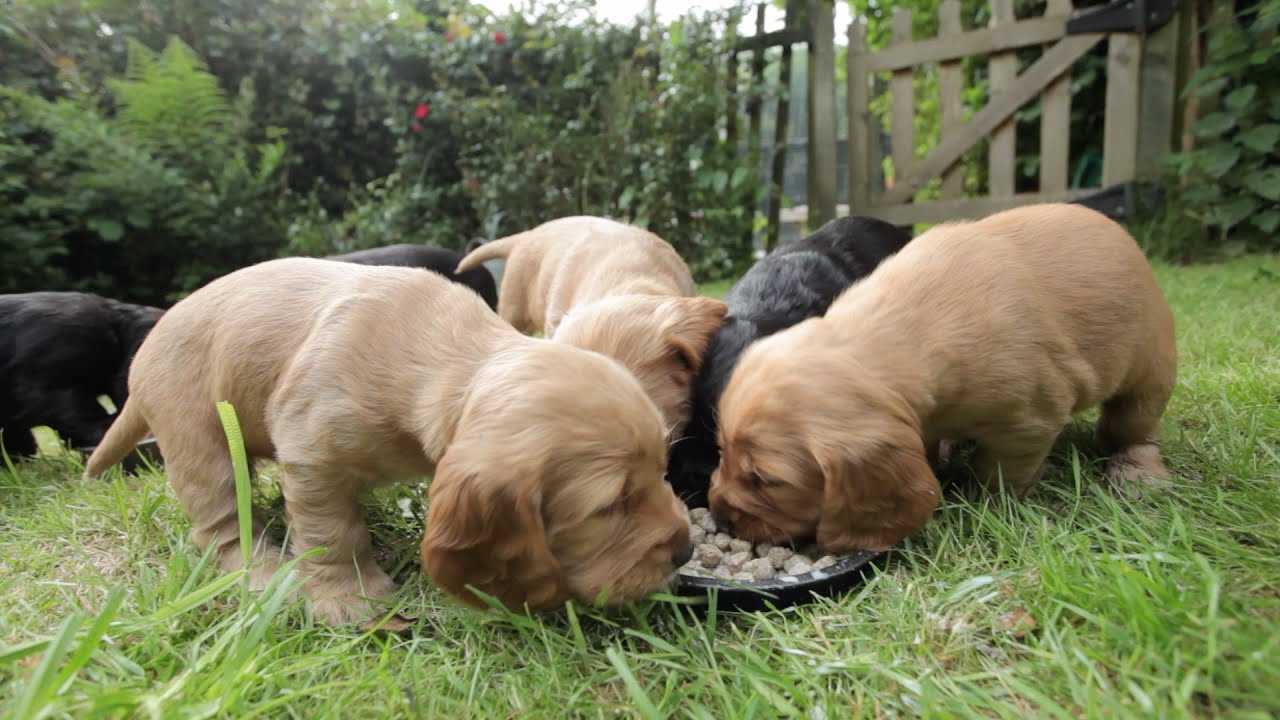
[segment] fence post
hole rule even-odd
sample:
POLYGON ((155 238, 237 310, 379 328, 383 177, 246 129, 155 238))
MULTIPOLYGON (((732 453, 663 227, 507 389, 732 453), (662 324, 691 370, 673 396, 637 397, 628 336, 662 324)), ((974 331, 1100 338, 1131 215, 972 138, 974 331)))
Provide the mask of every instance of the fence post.
MULTIPOLYGON (((1065 191, 1068 187, 1070 149, 1071 75, 1070 70, 1047 86, 1042 95, 1042 108, 1040 122, 1040 157, 1039 186, 1040 192, 1045 193, 1065 191)), ((1049 0, 1045 17, 1070 17, 1073 11, 1073 3, 1069 0, 1049 0)))
POLYGON ((872 176, 871 159, 871 147, 872 137, 870 121, 869 94, 871 79, 868 63, 865 22, 855 19, 848 28, 847 81, 848 147, 848 170, 849 213, 853 215, 865 212, 870 207, 870 184, 872 176))
MULTIPOLYGON (((962 61, 940 62, 939 69, 940 116, 940 140, 952 136, 964 121, 963 85, 964 81, 962 61)), ((959 0, 944 0, 939 7, 939 37, 958 35, 962 30, 960 15, 961 5, 959 0)), ((941 198, 957 198, 963 195, 964 164, 962 159, 956 163, 942 175, 941 198)))
POLYGON ((726 111, 726 143, 730 146, 735 146, 738 138, 738 117, 739 113, 738 92, 739 83, 737 37, 737 30, 731 18, 726 30, 727 38, 727 45, 730 49, 726 64, 726 86, 727 90, 726 111))
POLYGON ((1179 94, 1178 79, 1180 16, 1148 36, 1142 43, 1139 80, 1139 114, 1142 130, 1137 139, 1137 154, 1136 169, 1139 177, 1154 178, 1161 174, 1164 160, 1173 147, 1177 98, 1179 94))
MULTIPOLYGON (((747 102, 749 163, 753 173, 760 172, 761 119, 762 105, 762 88, 765 63, 765 3, 760 3, 756 9, 756 31, 755 36, 757 43, 753 51, 751 69, 751 85, 748 89, 748 98, 747 102)), ((743 246, 754 252, 755 231, 754 222, 747 227, 743 246)))
POLYGON ((807 0, 808 6, 807 19, 809 36, 808 99, 808 196, 807 201, 810 228, 815 228, 834 218, 836 209, 836 135, 834 59, 834 0, 807 0))
MULTIPOLYGON (((988 194, 993 197, 1009 197, 1014 195, 1016 190, 1016 122, 1012 117, 995 129, 990 135, 988 166, 988 194)), ((990 95, 992 102, 996 101, 1004 90, 1017 78, 1018 60, 1015 52, 991 54, 989 65, 990 95)), ((990 23, 992 27, 1016 22, 1012 0, 991 0, 992 19, 990 23)))
MULTIPOLYGON (((914 67, 893 71, 890 83, 891 105, 891 137, 894 187, 904 178, 913 163, 915 154, 914 113, 914 67)), ((912 12, 899 6, 892 15, 892 40, 895 45, 912 43, 912 12)))
MULTIPOLYGON (((790 97, 792 85, 792 46, 790 42, 783 44, 782 57, 779 72, 779 85, 781 89, 777 102, 771 174, 771 179, 769 187, 767 232, 765 242, 765 252, 771 252, 777 247, 780 229, 780 216, 783 184, 785 179, 785 167, 789 146, 789 131, 790 97)), ((794 17, 795 0, 787 0, 787 25, 789 28, 794 17)))
POLYGON ((1103 187, 1133 180, 1136 175, 1139 120, 1139 76, 1142 39, 1133 34, 1113 33, 1108 36, 1108 57, 1104 128, 1103 187))

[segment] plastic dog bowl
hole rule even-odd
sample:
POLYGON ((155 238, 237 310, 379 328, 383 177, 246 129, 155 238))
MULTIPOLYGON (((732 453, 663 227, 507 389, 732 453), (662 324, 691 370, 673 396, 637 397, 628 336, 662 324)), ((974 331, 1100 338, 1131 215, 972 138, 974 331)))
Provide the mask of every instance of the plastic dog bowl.
POLYGON ((772 608, 781 608, 811 602, 820 597, 830 597, 856 589, 883 563, 886 552, 860 551, 840 557, 833 565, 798 576, 773 578, 754 582, 742 582, 679 574, 673 592, 676 596, 689 597, 707 596, 710 603, 713 595, 716 609, 748 612, 772 608))

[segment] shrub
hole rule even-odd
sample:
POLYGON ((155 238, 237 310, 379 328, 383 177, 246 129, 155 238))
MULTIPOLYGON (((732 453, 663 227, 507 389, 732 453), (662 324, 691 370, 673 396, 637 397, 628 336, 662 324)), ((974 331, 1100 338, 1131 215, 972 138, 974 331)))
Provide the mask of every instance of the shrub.
POLYGON ((1194 95, 1217 105, 1189 128, 1200 144, 1196 149, 1171 157, 1171 165, 1178 178, 1172 182, 1169 222, 1164 225, 1159 251, 1183 260, 1199 257, 1223 248, 1235 251, 1254 249, 1280 249, 1275 232, 1280 226, 1280 63, 1280 42, 1276 35, 1280 25, 1280 4, 1260 3, 1255 14, 1230 23, 1208 38, 1210 62, 1190 79, 1183 98, 1194 95))
POLYGON ((279 140, 255 146, 245 140, 248 94, 232 105, 187 45, 174 38, 159 57, 134 44, 126 77, 110 84, 116 92, 117 115, 105 116, 91 97, 50 101, 10 88, 0 89, 0 259, 14 271, 5 275, 4 290, 71 289, 97 291, 140 302, 161 304, 221 273, 272 256, 285 239, 279 213, 282 197, 275 173, 284 150, 279 140))

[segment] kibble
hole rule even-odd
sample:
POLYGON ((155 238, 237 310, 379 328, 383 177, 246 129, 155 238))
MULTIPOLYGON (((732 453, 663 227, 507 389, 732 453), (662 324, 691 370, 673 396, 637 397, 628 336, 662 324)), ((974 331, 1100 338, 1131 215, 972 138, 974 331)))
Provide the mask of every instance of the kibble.
POLYGON ((690 565, 696 563, 707 569, 713 569, 719 566, 723 559, 724 553, 719 548, 714 545, 704 543, 698 546, 690 565))
POLYGON ((741 571, 743 567, 751 558, 750 552, 737 552, 726 556, 722 561, 722 565, 730 572, 735 573, 741 571))
POLYGON ((838 557, 824 553, 812 544, 797 550, 787 546, 766 542, 754 544, 732 536, 720 530, 710 512, 705 508, 690 509, 691 537, 695 550, 692 559, 679 570, 681 574, 745 583, 764 581, 780 577, 792 577, 822 570, 838 562, 838 557))
POLYGON ((803 555, 793 555, 784 562, 783 570, 788 575, 798 575, 807 573, 812 571, 812 564, 810 560, 803 555))

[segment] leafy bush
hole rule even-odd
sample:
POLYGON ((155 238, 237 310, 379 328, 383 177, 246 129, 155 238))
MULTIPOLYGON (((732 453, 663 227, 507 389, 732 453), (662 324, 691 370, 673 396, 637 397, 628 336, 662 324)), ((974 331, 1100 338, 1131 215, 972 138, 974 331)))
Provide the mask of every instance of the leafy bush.
POLYGON ((4 291, 59 288, 96 291, 159 305, 221 273, 272 256, 283 240, 279 217, 280 195, 275 175, 284 150, 280 141, 252 146, 245 138, 247 99, 233 106, 188 47, 175 38, 159 57, 135 44, 125 78, 111 84, 116 92, 117 114, 106 116, 92 97, 51 101, 9 88, 0 88, 0 256, 11 270, 2 281, 4 291))
POLYGON ((318 202, 290 228, 289 252, 318 254, 402 241, 423 241, 460 247, 477 234, 515 232, 558 216, 593 213, 631 221, 648 228, 674 244, 700 278, 714 279, 740 272, 752 257, 748 241, 761 184, 737 149, 720 136, 728 101, 723 66, 728 49, 718 31, 739 17, 739 11, 684 18, 650 34, 598 21, 585 12, 588 4, 573 1, 541 4, 528 17, 519 13, 497 19, 478 9, 449 16, 446 41, 425 48, 431 70, 421 85, 432 88, 386 121, 399 134, 397 170, 353 193, 347 212, 331 216, 318 202))
POLYGON ((558 215, 590 213, 638 222, 672 241, 703 279, 730 275, 750 261, 749 237, 761 184, 743 154, 722 138, 727 96, 725 23, 737 23, 741 10, 686 18, 664 27, 619 27, 593 19, 589 0, 547 1, 501 16, 459 0, 447 14, 438 0, 327 0, 302 4, 286 0, 67 0, 19 3, 0 25, 0 83, 8 87, 0 184, 14 204, 0 211, 0 229, 16 229, 0 255, 27 268, 13 286, 97 288, 140 299, 168 298, 239 265, 283 253, 317 255, 396 242, 429 242, 458 248, 477 235, 517 231, 558 215), (146 51, 172 36, 183 38, 157 57, 146 51), (93 186, 93 203, 66 203, 93 186), (116 177, 126 169, 139 180, 116 177))
POLYGON ((1280 4, 1261 3, 1253 17, 1244 17, 1210 36, 1208 43, 1210 63, 1198 71, 1189 82, 1183 97, 1194 95, 1216 104, 1216 108, 1200 117, 1190 129, 1200 145, 1195 149, 1172 157, 1172 167, 1180 179, 1174 182, 1171 216, 1162 250, 1184 258, 1198 257, 1229 240, 1233 249, 1280 249, 1275 230, 1280 227, 1280 73, 1280 4))

